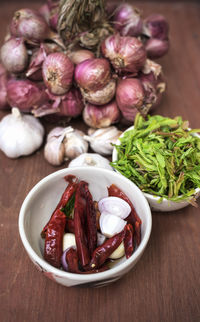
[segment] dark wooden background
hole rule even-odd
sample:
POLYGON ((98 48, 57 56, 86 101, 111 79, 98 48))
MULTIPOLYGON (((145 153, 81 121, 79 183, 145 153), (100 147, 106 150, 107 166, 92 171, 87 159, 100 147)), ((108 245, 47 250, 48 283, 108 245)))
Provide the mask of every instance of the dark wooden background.
MULTIPOLYGON (((0 151, 0 311, 1 321, 6 322, 64 321, 75 322, 83 321, 92 322, 121 322, 125 321, 144 322, 200 322, 200 223, 199 210, 190 206, 182 210, 171 213, 153 213, 153 228, 147 249, 135 268, 122 279, 106 287, 97 289, 81 288, 65 288, 48 279, 38 272, 29 259, 22 245, 18 232, 18 216, 21 205, 28 192, 39 180, 57 169, 47 164, 43 159, 43 146, 38 152, 31 156, 13 160, 8 159, 0 151)), ((154 12, 158 12, 166 16, 170 24, 170 36, 171 46, 170 53, 161 60, 168 83, 167 92, 162 103, 156 112, 163 115, 170 116, 182 115, 184 119, 189 119, 191 127, 196 128, 200 126, 200 3, 196 1, 159 1, 155 2, 147 1, 134 1, 136 5, 143 10, 143 16, 154 12)), ((9 20, 15 10, 24 7, 39 7, 39 1, 0 1, 0 39, 3 40, 9 20)), ((76 127, 86 129, 85 125, 80 120, 73 123, 76 127)), ((1 112, 0 119, 7 113, 1 112)), ((64 168, 66 164, 58 168, 64 168)))

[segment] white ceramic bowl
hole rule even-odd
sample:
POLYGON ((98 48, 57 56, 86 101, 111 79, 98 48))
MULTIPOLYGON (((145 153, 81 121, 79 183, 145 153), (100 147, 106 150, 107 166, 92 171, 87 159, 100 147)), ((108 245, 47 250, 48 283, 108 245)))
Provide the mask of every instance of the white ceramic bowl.
MULTIPOLYGON (((144 193, 144 195, 148 201, 151 208, 154 211, 168 212, 173 211, 184 208, 190 204, 188 201, 178 201, 176 202, 167 200, 166 198, 163 198, 162 202, 159 202, 160 198, 158 195, 157 197, 147 193, 144 193)), ((113 149, 112 157, 112 161, 116 161, 118 158, 118 154, 116 148, 113 149)), ((195 196, 197 199, 200 194, 200 188, 199 188, 195 190, 195 196)), ((134 128, 134 126, 132 126, 128 128, 123 132, 120 137, 122 137, 126 131, 128 131, 134 128)), ((119 145, 120 145, 120 141, 118 140, 116 144, 119 145)), ((200 138, 200 136, 197 134, 194 135, 197 136, 200 138)), ((116 169, 115 171, 119 173, 116 169)))
POLYGON ((150 208, 143 194, 136 185, 126 178, 116 172, 104 169, 91 167, 83 167, 81 168, 68 168, 53 173, 43 179, 37 184, 33 188, 26 197, 22 205, 19 216, 19 231, 22 242, 31 260, 42 273, 51 279, 65 286, 71 286, 84 284, 88 286, 102 286, 118 279, 130 270, 137 262, 140 258, 148 242, 151 232, 152 220, 150 208), (129 259, 124 257, 117 261, 115 265, 110 269, 106 271, 94 274, 76 274, 63 271, 52 266, 47 262, 43 258, 44 241, 40 235, 43 228, 49 219, 59 200, 67 184, 63 177, 69 174, 72 174, 89 183, 89 188, 95 201, 107 196, 107 187, 115 183, 129 197, 142 221, 141 232, 141 243, 129 259))

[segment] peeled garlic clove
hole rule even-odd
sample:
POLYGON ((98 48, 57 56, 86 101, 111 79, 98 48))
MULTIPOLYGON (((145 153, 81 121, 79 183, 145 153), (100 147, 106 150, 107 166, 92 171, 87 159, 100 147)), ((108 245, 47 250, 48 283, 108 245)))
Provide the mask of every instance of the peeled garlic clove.
POLYGON ((130 206, 127 202, 120 198, 116 197, 108 197, 101 199, 98 203, 98 207, 100 212, 106 212, 112 214, 121 218, 124 219, 129 215, 131 211, 131 207, 130 206))
POLYGON ((126 224, 126 221, 125 221, 119 217, 116 216, 112 214, 106 212, 102 212, 101 216, 100 217, 100 225, 101 233, 105 235, 105 236, 109 238, 117 234, 123 230, 126 224))
POLYGON ((84 153, 82 154, 70 162, 68 166, 69 167, 94 166, 94 167, 105 168, 113 171, 113 169, 110 165, 110 163, 107 159, 96 153, 84 153))
POLYGON ((109 257, 111 259, 118 259, 125 255, 125 253, 124 242, 122 242, 118 247, 109 257))
POLYGON ((97 246, 99 246, 103 244, 106 240, 106 239, 105 235, 101 234, 102 233, 97 232, 97 246))
POLYGON ((63 237, 63 252, 68 248, 72 247, 76 247, 76 244, 75 235, 71 233, 65 233, 63 237))
POLYGON ((115 126, 112 126, 110 127, 98 129, 96 131, 92 131, 90 128, 88 132, 89 135, 83 137, 90 143, 90 147, 92 148, 92 150, 103 155, 108 155, 112 154, 113 148, 112 144, 115 144, 122 132, 118 130, 115 126))
POLYGON ((6 116, 1 120, 0 125, 0 148, 8 157, 12 158, 16 158, 23 155, 28 155, 32 153, 40 147, 43 141, 44 133, 44 129, 39 120, 31 115, 27 115, 20 112, 18 108, 12 108, 12 113, 6 116))
POLYGON ((44 148, 44 156, 47 161, 51 164, 55 166, 61 165, 63 163, 65 155, 65 150, 64 145, 60 139, 55 137, 53 137, 49 140, 48 140, 44 148))

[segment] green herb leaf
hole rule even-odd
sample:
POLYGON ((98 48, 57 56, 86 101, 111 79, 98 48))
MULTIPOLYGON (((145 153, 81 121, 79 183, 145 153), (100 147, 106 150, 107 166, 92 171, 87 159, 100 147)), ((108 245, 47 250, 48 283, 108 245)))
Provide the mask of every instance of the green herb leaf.
POLYGON ((75 193, 74 193, 67 203, 61 210, 67 217, 72 218, 73 218, 73 213, 75 202, 75 193))

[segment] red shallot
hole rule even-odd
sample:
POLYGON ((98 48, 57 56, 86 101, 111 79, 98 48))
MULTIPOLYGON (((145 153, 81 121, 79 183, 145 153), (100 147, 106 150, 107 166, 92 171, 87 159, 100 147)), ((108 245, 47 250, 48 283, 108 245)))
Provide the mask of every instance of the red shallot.
POLYGON ((73 88, 69 90, 69 91, 65 96, 60 105, 59 108, 60 111, 56 114, 62 116, 67 116, 75 118, 81 115, 82 111, 84 107, 83 100, 82 102, 82 97, 79 90, 75 88, 73 88))
POLYGON ((50 30, 48 25, 44 18, 40 15, 38 11, 32 9, 24 8, 26 9, 22 9, 15 12, 10 25, 10 31, 13 36, 18 37, 23 37, 23 38, 38 42, 48 38, 48 37, 50 30))
POLYGON ((116 81, 113 79, 111 79, 103 88, 95 91, 89 91, 85 90, 82 88, 80 88, 83 98, 90 103, 96 105, 103 105, 109 103, 113 98, 115 94, 116 90, 116 81))
POLYGON ((28 54, 26 48, 24 44, 24 40, 21 38, 15 38, 13 37, 9 39, 9 40, 5 42, 1 48, 1 60, 3 64, 7 71, 11 73, 19 73, 23 71, 26 67, 28 63, 28 54))
POLYGON ((111 76, 110 66, 109 61, 103 58, 94 58, 92 59, 88 59, 82 62, 76 66, 75 71, 75 79, 78 85, 82 88, 87 91, 95 91, 101 89, 106 85, 107 85, 110 80, 111 76))
POLYGON ((123 36, 139 36, 142 32, 142 27, 143 25, 139 10, 135 8, 131 5, 127 3, 122 3, 116 10, 113 18, 114 24, 115 29, 123 36))
POLYGON ((72 51, 69 55, 69 57, 75 65, 79 64, 88 59, 96 58, 95 57, 95 56, 93 52, 89 50, 83 49, 78 49, 80 50, 72 51))
POLYGON ((102 52, 104 56, 110 60, 112 64, 116 71, 121 72, 128 72, 133 75, 137 74, 139 70, 143 67, 146 59, 146 52, 144 47, 141 41, 134 37, 122 37, 118 34, 110 36, 104 40, 101 46, 102 52))
POLYGON ((140 80, 135 78, 127 78, 119 81, 116 91, 116 99, 118 106, 122 113, 123 113, 124 109, 131 108, 139 108, 143 105, 144 97, 144 92, 142 84, 140 80))
POLYGON ((6 69, 1 65, 3 64, 0 64, 0 109, 6 109, 7 105, 8 107, 7 100, 7 73, 6 69))
POLYGON ((167 40, 163 40, 154 38, 149 38, 145 44, 145 47, 147 54, 148 57, 154 59, 159 58, 163 56, 168 52, 169 48, 169 41, 167 40))
POLYGON ((109 127, 110 125, 118 122, 120 118, 120 112, 115 101, 114 100, 109 103, 105 105, 99 106, 94 105, 90 104, 86 104, 86 105, 83 112, 83 118, 85 123, 89 126, 94 128, 98 128, 109 127))
POLYGON ((58 18, 59 14, 59 1, 54 1, 48 0, 48 7, 50 12, 49 23, 50 26, 53 30, 57 31, 58 18))
POLYGON ((40 7, 38 11, 40 14, 41 15, 42 15, 47 23, 49 23, 50 11, 47 3, 46 3, 40 7))
POLYGON ((164 40, 168 39, 169 27, 169 25, 164 16, 163 16, 159 14, 152 14, 145 19, 143 25, 143 34, 151 38, 155 38, 157 39, 164 40))
POLYGON ((57 53, 53 53, 49 55, 48 55, 43 64, 42 70, 43 72, 43 78, 44 82, 47 87, 53 94, 58 95, 62 95, 68 92, 72 84, 73 73, 74 71, 74 66, 73 64, 66 54, 59 52, 57 53))
POLYGON ((41 105, 45 100, 46 98, 46 94, 43 88, 39 88, 39 86, 35 83, 28 80, 13 80, 13 79, 8 81, 7 88, 7 98, 8 102, 11 107, 17 107, 22 111, 29 111, 35 106, 41 105))

